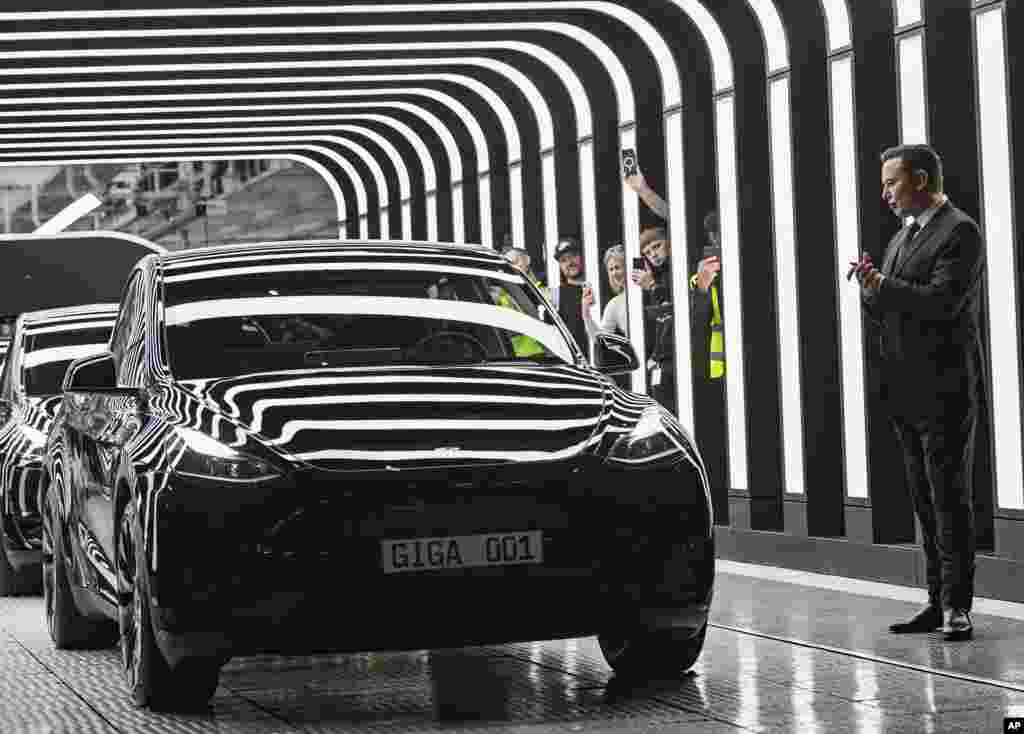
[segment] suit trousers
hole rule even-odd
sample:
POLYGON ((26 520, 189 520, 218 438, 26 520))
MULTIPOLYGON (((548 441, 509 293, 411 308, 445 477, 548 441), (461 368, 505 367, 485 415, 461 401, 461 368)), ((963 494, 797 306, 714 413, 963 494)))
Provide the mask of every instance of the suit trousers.
POLYGON ((977 406, 973 402, 967 407, 931 418, 913 419, 893 416, 892 423, 902 447, 908 487, 921 530, 926 569, 929 603, 936 608, 971 610, 975 564, 975 537, 972 476, 974 464, 974 445, 978 416, 977 406))

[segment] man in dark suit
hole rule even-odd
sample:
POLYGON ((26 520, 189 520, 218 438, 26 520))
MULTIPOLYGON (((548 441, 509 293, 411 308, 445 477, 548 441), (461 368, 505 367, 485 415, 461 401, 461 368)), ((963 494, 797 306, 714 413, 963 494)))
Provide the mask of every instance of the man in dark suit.
POLYGON ((857 263, 863 304, 880 331, 881 389, 903 451, 907 481, 921 529, 926 562, 929 604, 910 620, 889 626, 893 633, 930 632, 940 628, 946 640, 970 639, 973 629, 969 613, 972 605, 975 547, 972 481, 974 440, 984 366, 979 334, 980 289, 986 263, 978 224, 950 202, 943 192, 941 160, 934 150, 921 144, 893 147, 882 154, 881 182, 883 200, 906 225, 889 242, 880 271, 868 259, 857 263))

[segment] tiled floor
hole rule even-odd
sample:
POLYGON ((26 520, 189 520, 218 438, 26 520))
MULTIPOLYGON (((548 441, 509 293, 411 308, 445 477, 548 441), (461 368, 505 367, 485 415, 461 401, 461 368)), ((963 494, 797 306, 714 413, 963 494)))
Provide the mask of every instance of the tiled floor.
POLYGON ((767 579, 755 568, 718 575, 713 617, 704 652, 692 674, 675 680, 628 685, 612 676, 592 638, 446 650, 295 658, 257 657, 234 659, 224 670, 209 712, 189 715, 161 715, 134 708, 125 692, 115 651, 55 652, 45 630, 39 598, 0 598, 0 733, 63 734, 152 731, 281 734, 292 732, 484 732, 496 734, 538 734, 542 732, 631 733, 759 731, 798 732, 1003 732, 1003 716, 1024 713, 1024 620, 976 614, 976 639, 968 643, 944 643, 937 635, 889 636, 886 624, 914 613, 917 603, 767 579))

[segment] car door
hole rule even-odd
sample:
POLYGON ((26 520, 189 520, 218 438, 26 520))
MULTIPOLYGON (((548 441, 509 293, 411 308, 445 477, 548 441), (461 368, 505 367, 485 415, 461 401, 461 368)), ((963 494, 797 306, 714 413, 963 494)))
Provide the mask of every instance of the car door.
MULTIPOLYGON (((74 489, 77 523, 78 549, 81 555, 82 581, 86 586, 114 603, 116 590, 114 538, 115 532, 114 505, 117 476, 124 447, 137 433, 139 422, 139 399, 122 391, 116 393, 98 392, 79 395, 75 418, 71 423, 76 436, 67 443, 74 445, 75 456, 74 489)), ((141 352, 136 348, 141 340, 142 328, 138 322, 142 285, 141 273, 136 272, 128 284, 110 342, 112 367, 118 387, 134 387, 125 383, 125 376, 136 373, 132 363, 141 359, 141 352)))

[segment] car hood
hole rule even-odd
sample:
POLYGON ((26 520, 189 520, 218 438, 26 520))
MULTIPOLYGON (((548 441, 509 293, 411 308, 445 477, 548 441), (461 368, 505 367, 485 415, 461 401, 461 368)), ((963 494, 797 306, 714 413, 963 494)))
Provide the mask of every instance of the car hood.
POLYGON ((179 385, 206 406, 290 461, 330 470, 362 470, 563 460, 599 447, 607 431, 626 431, 650 400, 623 392, 596 372, 573 366, 497 364, 484 366, 335 369, 261 374, 203 381, 181 381, 179 385))

